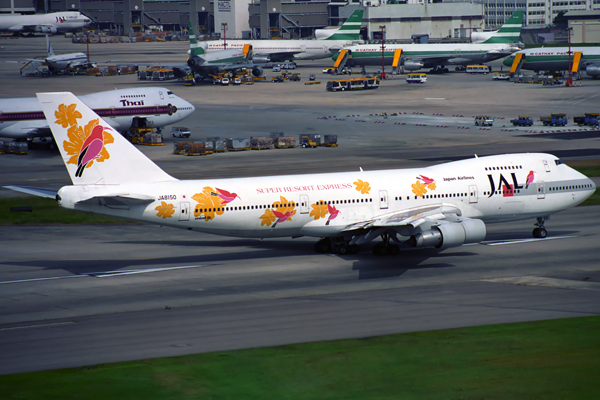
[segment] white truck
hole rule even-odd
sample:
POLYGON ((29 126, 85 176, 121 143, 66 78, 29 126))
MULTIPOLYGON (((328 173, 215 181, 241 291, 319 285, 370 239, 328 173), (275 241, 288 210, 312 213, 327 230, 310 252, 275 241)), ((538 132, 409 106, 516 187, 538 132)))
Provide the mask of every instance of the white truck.
POLYGON ((493 126, 494 118, 486 115, 478 115, 474 117, 474 121, 476 126, 493 126))
POLYGON ((191 132, 189 128, 185 127, 171 127, 170 131, 173 137, 182 138, 188 138, 191 136, 191 132))

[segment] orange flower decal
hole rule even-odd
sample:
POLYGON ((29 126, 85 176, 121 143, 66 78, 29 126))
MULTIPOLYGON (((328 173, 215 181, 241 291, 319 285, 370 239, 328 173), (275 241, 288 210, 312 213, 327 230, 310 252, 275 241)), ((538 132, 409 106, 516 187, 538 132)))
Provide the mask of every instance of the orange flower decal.
POLYGON ((293 201, 289 201, 284 197, 280 195, 280 201, 273 203, 274 207, 271 209, 267 209, 264 214, 260 216, 261 221, 261 226, 267 225, 275 228, 277 224, 287 221, 291 221, 293 216, 296 214, 296 205, 293 201))
POLYGON ((427 187, 430 190, 435 190, 436 188, 436 184, 434 183, 430 183, 432 184, 428 184, 427 187))
POLYGON ((419 197, 423 197, 427 192, 427 189, 425 185, 420 181, 416 181, 415 183, 411 185, 412 189, 412 191, 415 195, 419 197))
POLYGON ((327 216, 328 212, 328 208, 326 203, 322 200, 321 200, 316 203, 310 206, 314 209, 310 212, 309 216, 314 218, 314 220, 319 220, 320 218, 324 218, 327 216))
POLYGON ((161 217, 165 219, 167 218, 171 218, 175 211, 174 206, 173 204, 162 201, 160 205, 155 208, 156 211, 157 209, 157 217, 161 217))
POLYGON ((54 112, 57 119, 55 122, 65 128, 72 126, 77 124, 77 119, 82 117, 81 113, 76 110, 76 104, 72 104, 68 106, 64 104, 60 104, 58 110, 54 112))
POLYGON ((354 188, 362 194, 369 194, 370 190, 371 190, 370 186, 368 182, 365 182, 359 179, 357 179, 357 181, 352 183, 357 186, 354 188))
POLYGON ((213 188, 207 186, 203 188, 203 191, 192 196, 193 199, 198 202, 194 210, 194 216, 199 219, 203 214, 205 221, 209 221, 215 218, 216 215, 222 215, 224 211, 223 202, 221 198, 216 195, 214 195, 215 191, 213 188))

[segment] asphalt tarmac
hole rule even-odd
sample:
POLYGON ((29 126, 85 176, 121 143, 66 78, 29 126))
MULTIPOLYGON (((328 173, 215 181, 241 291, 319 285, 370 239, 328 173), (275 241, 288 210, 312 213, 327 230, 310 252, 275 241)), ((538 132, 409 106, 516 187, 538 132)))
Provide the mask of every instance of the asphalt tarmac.
MULTIPOLYGON (((312 251, 312 238, 262 240, 235 239, 145 225, 0 227, 0 374, 5 374, 183 354, 477 325, 600 314, 600 272, 597 251, 600 207, 591 206, 559 213, 546 223, 550 236, 542 240, 530 239, 534 220, 491 225, 485 243, 441 251, 411 250, 394 257, 375 257, 368 249, 354 256, 318 255, 312 251)), ((17 64, 0 62, 0 97, 30 97, 41 91, 72 91, 77 94, 144 85, 166 86, 196 106, 196 114, 181 123, 191 128, 195 141, 208 136, 236 137, 265 136, 268 132, 338 134, 339 148, 272 150, 189 157, 171 155, 171 137, 167 146, 140 147, 157 164, 178 179, 251 176, 417 167, 480 155, 516 152, 551 152, 568 162, 595 159, 600 155, 598 132, 574 127, 547 129, 538 122, 531 128, 513 129, 508 120, 524 113, 535 118, 559 111, 572 116, 600 110, 599 82, 586 78, 575 88, 515 84, 462 73, 429 76, 426 85, 407 85, 402 75, 383 82, 379 90, 335 94, 324 91, 328 77, 320 70, 332 62, 298 63, 303 81, 222 87, 210 85, 188 87, 176 82, 140 82, 133 76, 102 77, 68 76, 20 78, 17 64), (472 115, 485 114, 497 117, 493 128, 482 130, 472 125, 472 115), (309 73, 315 73, 321 85, 303 85, 309 73)), ((0 185, 26 185, 56 189, 71 182, 57 153, 39 147, 22 156, 0 155, 0 185)), ((185 42, 90 45, 92 59, 122 59, 122 63, 185 63, 185 42)), ((1 39, 0 60, 21 60, 44 54, 44 38, 1 39)), ((85 46, 60 37, 51 38, 55 51, 85 51, 85 46)), ((0 188, 0 197, 16 195, 0 188)))

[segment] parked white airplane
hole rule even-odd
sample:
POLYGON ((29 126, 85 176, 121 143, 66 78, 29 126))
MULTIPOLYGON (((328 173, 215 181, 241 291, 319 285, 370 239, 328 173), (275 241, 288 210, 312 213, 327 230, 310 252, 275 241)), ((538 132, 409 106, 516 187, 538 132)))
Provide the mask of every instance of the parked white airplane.
MULTIPOLYGON (((193 105, 177 96, 170 89, 153 87, 114 90, 94 93, 80 96, 81 100, 109 122, 116 131, 126 131, 134 125, 139 126, 150 124, 159 129, 167 125, 175 124, 192 114, 196 110, 193 105)), ((0 137, 10 138, 23 140, 27 138, 51 136, 50 128, 37 98, 16 98, 0 99, 0 137)))
POLYGON ((82 28, 92 20, 79 12, 55 12, 57 13, 26 15, 18 15, 12 14, 0 16, 0 31, 40 33, 48 33, 53 34, 61 32, 71 31, 82 28))
POLYGON ((208 51, 219 50, 223 50, 226 42, 226 49, 234 49, 241 50, 244 46, 248 44, 252 46, 253 62, 259 63, 301 60, 313 60, 329 58, 344 47, 353 45, 361 41, 360 34, 360 25, 362 21, 363 14, 363 10, 356 10, 338 30, 334 31, 326 39, 312 40, 228 40, 208 41, 208 51))
MULTIPOLYGON (((48 34, 46 36, 47 50, 48 56, 43 60, 47 65, 49 70, 55 74, 62 70, 69 68, 76 68, 90 64, 88 57, 85 53, 80 52, 59 54, 55 54, 51 45, 48 34)), ((28 59, 27 61, 39 62, 41 59, 28 59)))
POLYGON ((482 157, 422 168, 412 169, 227 179, 178 180, 167 174, 118 133, 105 121, 71 93, 39 93, 38 97, 48 120, 73 184, 53 193, 45 189, 10 186, 6 188, 45 197, 55 197, 62 208, 228 236, 260 238, 312 236, 321 238, 314 247, 319 252, 334 251, 341 254, 358 251, 358 246, 382 236, 383 241, 374 247, 376 254, 397 253, 400 247, 389 243, 390 239, 417 247, 447 248, 483 241, 486 235, 486 223, 537 218, 534 237, 546 237, 544 222, 551 214, 573 207, 588 198, 596 189, 594 182, 549 154, 512 154, 482 157))

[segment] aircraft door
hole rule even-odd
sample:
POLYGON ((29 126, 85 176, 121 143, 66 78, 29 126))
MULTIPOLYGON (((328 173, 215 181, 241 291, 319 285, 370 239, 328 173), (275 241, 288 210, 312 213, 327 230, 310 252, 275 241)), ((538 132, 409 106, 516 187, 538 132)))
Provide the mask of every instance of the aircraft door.
POLYGON ((545 160, 543 160, 544 167, 546 172, 550 172, 550 167, 547 161, 545 160))
POLYGON ((179 221, 188 221, 189 219, 189 215, 190 203, 188 202, 181 202, 180 204, 180 208, 179 221))
POLYGON ((545 197, 545 183, 542 181, 536 183, 537 189, 537 198, 540 199, 544 199, 545 197))
POLYGON ((476 185, 470 185, 469 188, 469 203, 476 203, 478 202, 478 198, 477 189, 476 185))
POLYGON ((162 91, 159 91, 159 95, 162 101, 163 99, 164 101, 164 96, 162 91))
POLYGON ((309 200, 308 195, 300 195, 300 213, 303 214, 307 214, 309 211, 309 200))
POLYGON ((306 45, 301 45, 300 48, 300 52, 304 53, 305 51, 306 53, 306 45))
POLYGON ((388 209, 388 194, 387 190, 381 190, 379 191, 380 205, 380 209, 388 209))

